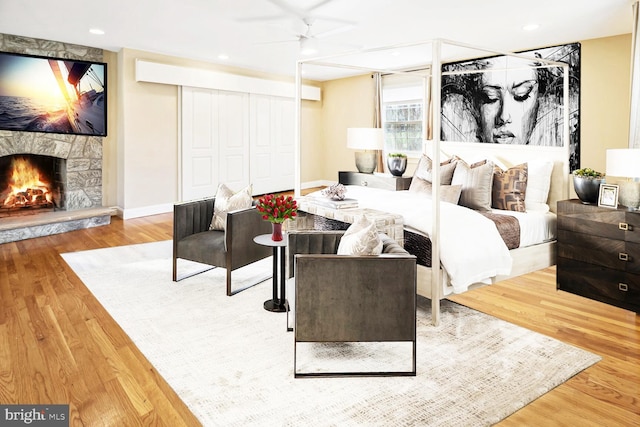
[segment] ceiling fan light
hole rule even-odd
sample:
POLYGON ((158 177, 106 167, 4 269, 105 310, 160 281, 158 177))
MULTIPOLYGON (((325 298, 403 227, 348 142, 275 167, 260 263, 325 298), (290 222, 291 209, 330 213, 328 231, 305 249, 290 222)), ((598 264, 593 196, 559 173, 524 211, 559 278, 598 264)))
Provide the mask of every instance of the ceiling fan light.
POLYGON ((300 41, 300 53, 303 55, 311 55, 317 53, 318 51, 317 41, 315 39, 309 38, 302 38, 300 41))

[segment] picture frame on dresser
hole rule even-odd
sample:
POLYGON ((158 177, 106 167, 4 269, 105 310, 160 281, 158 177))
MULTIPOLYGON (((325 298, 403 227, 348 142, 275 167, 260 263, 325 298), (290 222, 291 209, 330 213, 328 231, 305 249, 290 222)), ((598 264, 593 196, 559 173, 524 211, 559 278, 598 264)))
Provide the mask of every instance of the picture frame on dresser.
POLYGON ((599 189, 598 206, 603 207, 609 207, 607 208, 617 209, 618 205, 618 192, 619 190, 618 185, 606 184, 601 184, 599 189))

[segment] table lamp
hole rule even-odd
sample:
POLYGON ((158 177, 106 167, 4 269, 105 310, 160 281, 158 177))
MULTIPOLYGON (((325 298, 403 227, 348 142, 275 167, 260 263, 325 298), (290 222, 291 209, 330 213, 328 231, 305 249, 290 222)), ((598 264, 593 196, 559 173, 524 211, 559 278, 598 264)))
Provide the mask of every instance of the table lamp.
POLYGON ((359 172, 371 174, 375 170, 377 163, 377 150, 383 149, 384 141, 383 129, 379 128, 347 128, 347 147, 353 149, 366 151, 362 152, 356 151, 355 156, 356 166, 359 172))
POLYGON ((606 152, 606 175, 615 177, 626 178, 625 180, 618 182, 619 190, 618 202, 632 210, 637 210, 640 205, 640 149, 608 149, 606 152))

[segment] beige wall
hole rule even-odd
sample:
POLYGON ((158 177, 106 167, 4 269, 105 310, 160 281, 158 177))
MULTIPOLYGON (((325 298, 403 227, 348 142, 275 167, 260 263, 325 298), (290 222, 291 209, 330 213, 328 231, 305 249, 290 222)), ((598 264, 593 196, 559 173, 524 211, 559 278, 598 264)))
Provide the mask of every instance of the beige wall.
POLYGON ((582 41, 581 65, 581 167, 589 167, 605 173, 606 148, 628 148, 630 108, 630 92, 631 34, 612 37, 582 41))
MULTIPOLYGON (((629 116, 631 34, 620 36, 581 41, 581 166, 593 168, 604 172, 606 148, 627 148, 628 140, 629 116)), ((323 103, 322 126, 324 130, 324 142, 326 157, 322 178, 335 181, 339 170, 355 170, 352 150, 346 149, 346 128, 356 126, 371 126, 373 118, 373 84, 369 76, 357 77, 326 82, 323 86, 323 103)))
POLYGON ((355 77, 334 80, 323 83, 322 114, 323 143, 325 155, 325 160, 321 171, 322 175, 317 178, 336 182, 338 178, 338 171, 348 171, 355 170, 354 150, 346 148, 347 127, 372 127, 374 123, 374 98, 375 88, 374 79, 368 74, 355 77))

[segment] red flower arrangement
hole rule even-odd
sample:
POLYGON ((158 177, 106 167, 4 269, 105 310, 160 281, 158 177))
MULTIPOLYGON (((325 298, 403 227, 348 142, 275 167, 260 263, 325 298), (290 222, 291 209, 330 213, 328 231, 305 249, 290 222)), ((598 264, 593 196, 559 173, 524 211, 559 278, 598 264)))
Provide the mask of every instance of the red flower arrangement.
POLYGON ((298 208, 296 200, 291 196, 277 195, 270 194, 259 198, 257 207, 258 211, 262 214, 262 218, 273 223, 282 223, 287 219, 292 219, 296 217, 298 208))

